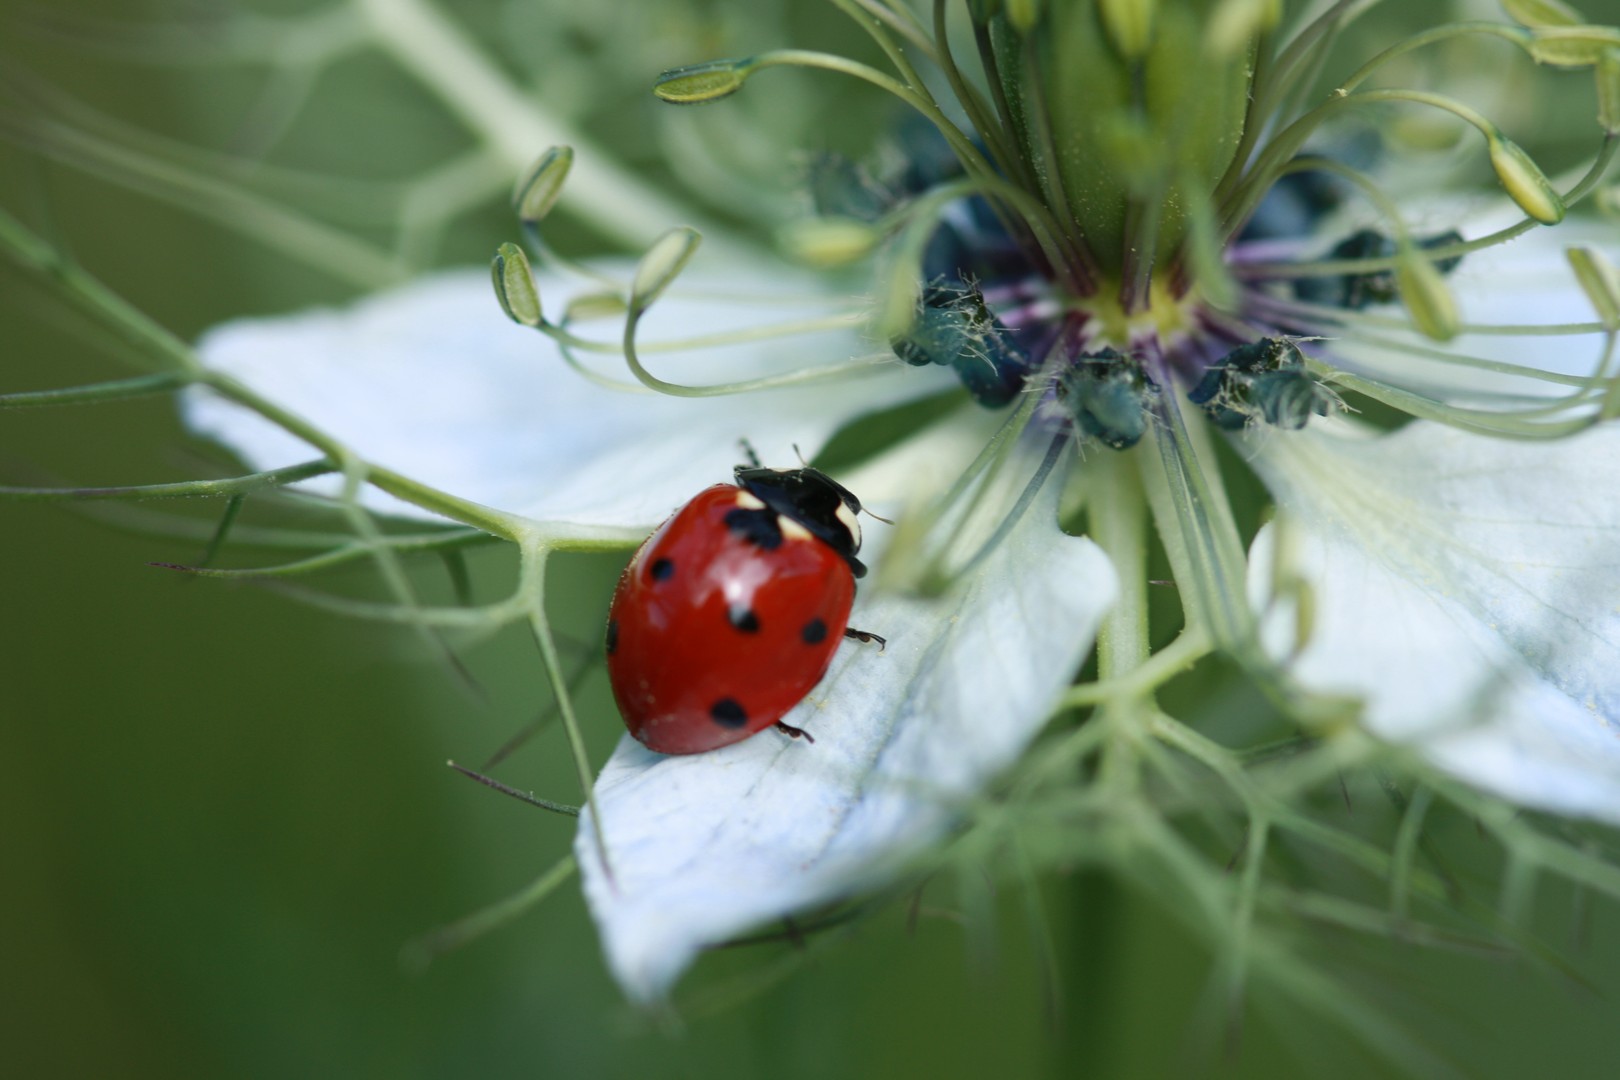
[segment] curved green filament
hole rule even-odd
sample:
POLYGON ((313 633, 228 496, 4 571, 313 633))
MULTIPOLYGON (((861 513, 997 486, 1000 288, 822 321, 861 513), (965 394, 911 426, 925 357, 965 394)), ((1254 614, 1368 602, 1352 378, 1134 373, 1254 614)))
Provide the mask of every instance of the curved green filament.
POLYGON ((1387 48, 1370 59, 1339 85, 1339 92, 1350 93, 1386 63, 1398 57, 1433 44, 1462 36, 1477 35, 1498 37, 1519 46, 1522 51, 1527 49, 1532 36, 1527 30, 1501 23, 1485 21, 1466 21, 1446 24, 1415 34, 1387 48))
POLYGON ((824 70, 854 77, 886 91, 909 105, 933 123, 946 139, 969 172, 992 175, 993 169, 963 132, 952 123, 928 96, 865 64, 832 54, 807 50, 790 50, 769 51, 756 57, 748 64, 752 71, 778 66, 785 66, 824 70))

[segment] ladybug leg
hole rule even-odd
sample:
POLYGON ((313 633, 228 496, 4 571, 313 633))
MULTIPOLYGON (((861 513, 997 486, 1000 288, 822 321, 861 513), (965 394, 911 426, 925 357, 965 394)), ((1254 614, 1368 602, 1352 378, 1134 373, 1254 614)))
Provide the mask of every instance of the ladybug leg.
POLYGON ((880 654, 886 649, 886 638, 876 634, 852 628, 846 628, 844 632, 844 638, 855 640, 865 644, 876 642, 879 646, 880 654))
POLYGON ((775 725, 776 729, 791 738, 796 739, 803 738, 807 743, 814 744, 815 739, 808 731, 778 721, 775 725))
POLYGON ((755 450, 750 441, 746 438, 741 438, 738 442, 739 446, 751 467, 757 469, 762 467, 761 462, 755 450))

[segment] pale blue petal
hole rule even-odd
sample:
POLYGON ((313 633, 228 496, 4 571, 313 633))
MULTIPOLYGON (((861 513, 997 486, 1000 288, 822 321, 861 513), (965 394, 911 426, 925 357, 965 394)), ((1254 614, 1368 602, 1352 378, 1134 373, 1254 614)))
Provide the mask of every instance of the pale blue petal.
MULTIPOLYGON (((208 332, 198 347, 205 362, 324 429, 370 460, 461 497, 542 520, 582 525, 653 527, 704 486, 728 480, 746 437, 768 463, 795 463, 794 444, 810 456, 844 423, 868 411, 949 386, 943 372, 921 372, 895 361, 839 382, 699 400, 605 390, 570 370, 550 340, 507 321, 496 304, 487 271, 464 271, 429 277, 346 308, 232 322, 208 332)), ((697 277, 662 300, 647 319, 645 340, 682 338, 821 316, 857 305, 790 275, 776 284, 801 294, 774 299, 761 296, 757 285, 697 277)), ((644 362, 664 379, 700 383, 754 377, 881 353, 853 327, 679 353, 649 353, 644 362)), ((203 391, 188 396, 184 415, 193 428, 226 444, 255 468, 273 468, 317 456, 310 448, 259 417, 203 391)), ((541 287, 547 310, 555 316, 582 287, 543 277, 541 287)), ((622 358, 584 355, 593 369, 628 381, 622 358)), ((612 341, 619 337, 619 319, 584 324, 580 335, 612 341)), ((375 493, 373 505, 398 513, 422 514, 375 493)))
MULTIPOLYGON (((1299 544, 1296 566, 1315 591, 1315 630, 1293 670, 1309 688, 1364 698, 1366 726, 1385 739, 1411 744, 1458 777, 1529 806, 1620 822, 1620 497, 1620 426, 1610 424, 1556 443, 1494 440, 1427 423, 1416 423, 1378 438, 1317 431, 1266 438, 1256 460, 1299 544)), ((1254 543, 1251 595, 1264 608, 1278 539, 1277 526, 1267 526, 1254 543)), ((1271 610, 1266 629, 1273 654, 1285 657, 1293 646, 1290 611, 1271 610)))
POLYGON ((658 756, 625 737, 595 787, 614 876, 603 873, 587 818, 575 839, 588 897, 612 969, 632 998, 660 999, 701 950, 775 918, 835 901, 882 883, 901 861, 944 835, 961 804, 1012 763, 1041 727, 1089 650, 1103 614, 1117 593, 1109 561, 1092 542, 1060 533, 1055 521, 1059 487, 1055 480, 988 560, 946 596, 930 601, 873 588, 859 598, 851 623, 889 638, 886 652, 846 643, 824 682, 786 720, 815 734, 814 746, 789 740, 770 730, 720 751, 689 757, 658 756))

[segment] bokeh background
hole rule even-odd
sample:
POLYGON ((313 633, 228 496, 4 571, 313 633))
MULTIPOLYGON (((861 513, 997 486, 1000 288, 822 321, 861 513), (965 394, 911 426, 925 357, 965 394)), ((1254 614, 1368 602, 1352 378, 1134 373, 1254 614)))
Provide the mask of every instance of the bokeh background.
MULTIPOLYGON (((404 943, 520 888, 567 850, 573 825, 474 785, 444 768, 449 757, 475 764, 547 708, 548 697, 530 644, 518 633, 466 652, 476 690, 402 633, 327 616, 271 590, 186 578, 148 564, 195 560, 199 538, 149 535, 72 507, 0 503, 0 1060, 8 1076, 176 1077, 741 1076, 1371 1076, 1394 1067, 1301 1015, 1250 1010, 1239 1038, 1218 1046, 1188 1033, 1210 975, 1210 956, 1169 917, 1177 902, 1085 872, 1042 883, 1054 945, 1040 946, 1016 889, 1003 891, 988 935, 895 906, 805 950, 776 943, 710 956, 685 983, 673 1014, 650 1017, 628 1008, 605 973, 584 906, 572 884, 510 927, 414 972, 399 960, 404 943)), ((40 84, 126 124, 238 160, 215 179, 239 190, 264 190, 254 159, 334 179, 335 185, 276 189, 290 206, 307 197, 332 221, 386 246, 386 182, 410 178, 468 143, 439 104, 380 57, 363 54, 321 71, 296 109, 297 83, 256 62, 219 62, 250 17, 291 17, 323 7, 314 0, 0 0, 0 111, 38 118, 40 84)), ((655 105, 645 86, 664 67, 791 42, 864 54, 869 47, 825 3, 470 0, 445 5, 506 69, 620 160, 743 230, 791 210, 792 145, 864 151, 894 114, 858 88, 787 74, 712 121, 655 105)), ((1362 988, 1468 1076, 1610 1077, 1620 1066, 1620 911, 1552 885, 1537 895, 1540 933, 1580 974, 1564 976, 1508 955, 1457 955, 1347 936, 1338 947, 1382 978, 1362 988)), ((13 122, 0 146, 0 205, 52 237, 137 306, 186 339, 232 316, 340 302, 366 286, 283 255, 185 207, 207 199, 154 197, 29 147, 13 122)), ((116 405, 0 413, 0 483, 139 483, 233 472, 223 453, 187 438, 165 398, 116 405)), ((72 385, 124 374, 117 356, 42 288, 0 270, 0 392, 72 385)), ((420 265, 477 264, 514 232, 499 195, 450 218, 409 254, 420 265)), ((619 564, 597 558, 572 560, 556 584, 561 626, 587 654, 619 564)), ((1588 102, 1584 83, 1537 103, 1521 136, 1555 165, 1576 160, 1588 102)), ((567 801, 575 791, 559 731, 548 731, 507 765, 507 780, 567 801)), ((598 675, 587 676, 582 701, 593 761, 603 761, 620 732, 598 675)), ((563 213, 552 236, 576 252, 610 249, 610 241, 563 213)), ((512 567, 493 549, 473 558, 474 585, 492 596, 512 567)), ((1441 5, 1404 3, 1380 17, 1383 36, 1426 19, 1441 5)), ((337 583, 363 592, 369 583, 358 569, 337 583)), ((442 572, 428 566, 421 586, 443 591, 442 572)), ((241 548, 238 565, 272 554, 241 548)))

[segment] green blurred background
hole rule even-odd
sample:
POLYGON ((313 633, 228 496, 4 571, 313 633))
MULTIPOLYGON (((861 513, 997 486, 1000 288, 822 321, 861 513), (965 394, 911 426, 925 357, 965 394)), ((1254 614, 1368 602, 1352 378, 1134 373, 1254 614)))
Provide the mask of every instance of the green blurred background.
MULTIPOLYGON (((711 956, 682 987, 677 1019, 634 1013, 605 974, 585 908, 572 884, 518 923, 414 973, 398 960, 404 942, 518 889, 567 850, 573 824, 479 788, 444 768, 446 758, 476 763, 545 708, 548 698, 528 641, 512 634, 468 652, 476 692, 401 633, 333 618, 266 590, 185 578, 147 564, 195 560, 200 542, 130 533, 59 506, 0 505, 0 868, 0 1060, 10 1076, 961 1076, 1378 1076, 1390 1067, 1298 1014, 1250 1011, 1240 1043, 1222 1050, 1186 1033, 1210 972, 1209 957, 1164 914, 1177 903, 1085 874, 1044 883, 1059 964, 1054 988, 1043 974, 1018 895, 1003 896, 993 950, 975 954, 956 923, 889 910, 805 954, 777 943, 711 956)), ((630 165, 667 178, 672 118, 644 93, 650 75, 666 66, 793 41, 865 52, 825 4, 601 3, 479 1, 448 5, 506 66, 630 165)), ((1567 889, 1543 891, 1538 916, 1548 941, 1573 957, 1589 986, 1512 960, 1425 953, 1401 943, 1345 938, 1338 947, 1384 977, 1364 989, 1470 1076, 1609 1077, 1620 1067, 1620 911, 1599 903, 1575 915, 1567 889)), ((50 5, 0 1, 0 73, 28 73, 108 114, 195 146, 263 153, 264 67, 183 63, 199 42, 217 44, 241 12, 298 13, 314 3, 101 0, 50 5), (155 64, 133 55, 121 19, 183 29, 155 64)), ((358 289, 181 209, 0 143, 0 205, 54 235, 100 278, 184 338, 229 317, 340 301, 358 289)), ((407 177, 466 144, 437 105, 380 58, 363 56, 327 71, 268 156, 281 164, 359 180, 407 177)), ((232 472, 220 453, 188 440, 163 398, 119 405, 0 414, 0 482, 140 483, 232 472)), ((0 391, 40 389, 110 378, 126 370, 48 295, 8 270, 0 278, 0 391)), ((752 102, 783 142, 861 150, 891 114, 848 86, 784 78, 752 102)), ((591 642, 618 565, 585 558, 558 579, 563 631, 591 642)), ((450 220, 428 263, 479 263, 513 231, 498 198, 450 220)), ((565 800, 575 791, 559 732, 549 731, 505 768, 507 780, 565 800)), ((604 760, 621 730, 595 675, 582 697, 593 761, 604 760)), ((1584 120, 1584 104, 1552 107, 1540 128, 1555 157, 1584 120)), ((473 560, 477 587, 492 596, 512 570, 493 550, 473 560)), ((791 181, 793 164, 767 144, 749 150, 765 180, 791 181)), ((558 241, 579 251, 605 246, 589 229, 562 221, 558 241)), ((1403 3, 1391 24, 1425 14, 1403 3)), ((338 580, 363 592, 364 572, 338 580)), ((422 587, 443 590, 430 566, 422 587)))

